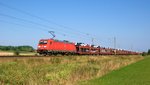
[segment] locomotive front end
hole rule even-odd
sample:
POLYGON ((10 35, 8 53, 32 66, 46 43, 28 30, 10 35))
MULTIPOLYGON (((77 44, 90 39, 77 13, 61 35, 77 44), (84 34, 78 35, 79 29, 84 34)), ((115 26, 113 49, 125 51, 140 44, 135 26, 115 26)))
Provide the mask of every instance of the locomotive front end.
POLYGON ((40 40, 38 46, 37 52, 40 54, 47 54, 48 48, 48 40, 40 40))

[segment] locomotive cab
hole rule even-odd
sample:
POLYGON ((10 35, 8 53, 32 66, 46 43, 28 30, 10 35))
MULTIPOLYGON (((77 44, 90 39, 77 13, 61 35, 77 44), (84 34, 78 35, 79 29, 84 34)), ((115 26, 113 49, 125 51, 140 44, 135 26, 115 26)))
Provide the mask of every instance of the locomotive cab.
POLYGON ((52 43, 52 41, 47 39, 43 39, 39 41, 37 52, 40 54, 46 54, 48 51, 48 47, 50 47, 50 44, 47 43, 52 43))
POLYGON ((49 40, 40 40, 38 45, 38 49, 46 49, 48 41, 49 40))

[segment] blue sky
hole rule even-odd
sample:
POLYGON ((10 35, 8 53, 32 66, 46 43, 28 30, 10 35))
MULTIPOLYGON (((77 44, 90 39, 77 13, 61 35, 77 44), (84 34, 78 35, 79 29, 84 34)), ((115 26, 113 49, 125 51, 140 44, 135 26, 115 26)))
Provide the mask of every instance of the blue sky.
POLYGON ((147 51, 150 47, 150 40, 149 36, 150 30, 150 0, 0 0, 0 45, 30 45, 36 48, 38 43, 39 39, 44 38, 52 38, 48 31, 55 31, 56 39, 63 40, 68 40, 74 42, 82 42, 90 44, 93 37, 94 39, 94 44, 106 47, 114 47, 113 39, 116 37, 116 42, 117 48, 138 51, 147 51), (38 18, 34 16, 40 17, 38 18))

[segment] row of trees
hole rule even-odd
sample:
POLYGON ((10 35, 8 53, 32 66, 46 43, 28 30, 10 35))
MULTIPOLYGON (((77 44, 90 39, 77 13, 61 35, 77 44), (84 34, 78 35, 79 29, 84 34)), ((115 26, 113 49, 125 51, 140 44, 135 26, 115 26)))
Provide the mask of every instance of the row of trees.
POLYGON ((147 53, 149 56, 150 54, 150 48, 147 53))
POLYGON ((149 48, 148 52, 143 52, 142 56, 143 54, 143 56, 148 55, 150 55, 150 50, 149 48))
POLYGON ((20 51, 29 52, 33 52, 34 50, 35 49, 31 46, 0 46, 0 50, 3 51, 20 51))

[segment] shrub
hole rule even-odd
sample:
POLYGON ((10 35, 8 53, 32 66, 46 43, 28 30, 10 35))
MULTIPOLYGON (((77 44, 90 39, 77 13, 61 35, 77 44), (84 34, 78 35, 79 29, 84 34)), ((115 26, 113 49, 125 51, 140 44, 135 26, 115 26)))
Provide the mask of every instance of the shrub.
POLYGON ((147 54, 148 53, 144 52, 143 51, 142 56, 146 56, 147 54))
POLYGON ((150 49, 149 49, 147 54, 150 55, 150 49))
POLYGON ((17 56, 21 53, 19 51, 16 51, 15 50, 14 55, 18 55, 17 56))

